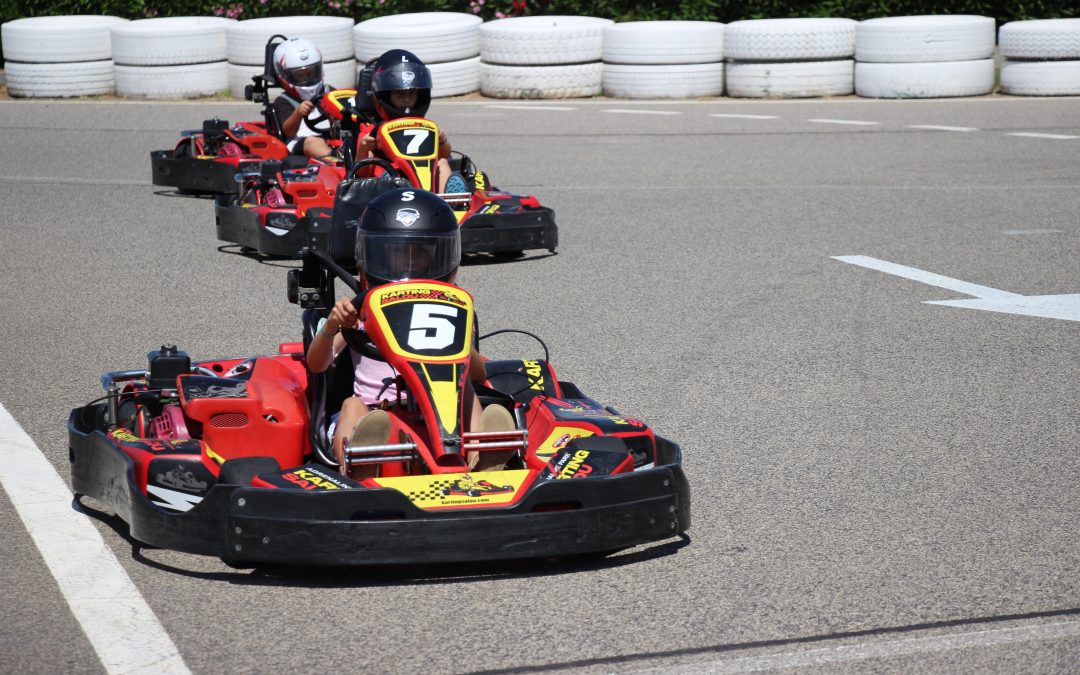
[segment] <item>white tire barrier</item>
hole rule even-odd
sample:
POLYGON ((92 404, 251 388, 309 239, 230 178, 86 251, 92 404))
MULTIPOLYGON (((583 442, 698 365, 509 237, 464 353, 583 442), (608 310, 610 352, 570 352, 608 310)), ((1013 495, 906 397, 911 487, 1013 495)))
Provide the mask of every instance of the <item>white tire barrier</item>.
POLYGON ((1001 92, 1005 94, 1025 96, 1047 96, 1080 95, 1080 60, 1036 61, 1018 61, 1005 59, 1001 64, 1000 77, 1001 92))
POLYGON ((908 63, 981 60, 992 57, 995 45, 995 23, 993 18, 973 15, 932 15, 928 16, 908 16, 871 19, 860 22, 856 25, 855 59, 861 62, 886 63, 908 63))
POLYGON ((602 81, 604 94, 612 97, 636 99, 683 98, 722 96, 724 85, 724 62, 699 64, 636 65, 604 63, 602 81))
POLYGON ((855 67, 855 91, 858 96, 876 98, 929 98, 974 96, 990 94, 993 88, 995 76, 994 59, 989 58, 977 60, 909 63, 870 63, 856 62, 855 67))
POLYGON ((487 22, 480 26, 480 52, 483 63, 501 65, 553 65, 580 64, 600 61, 602 57, 603 28, 614 23, 609 19, 573 16, 529 16, 503 19, 487 22))
POLYGON ((6 80, 9 94, 14 97, 69 97, 108 94, 114 92, 113 60, 103 60, 88 62, 47 63, 28 63, 7 61, 5 65, 6 80))
POLYGON ((726 25, 724 37, 724 56, 730 60, 756 62, 786 62, 820 60, 838 60, 851 59, 855 50, 855 21, 843 18, 792 18, 788 19, 768 19, 736 21, 726 25))
POLYGON ((117 95, 129 97, 164 98, 189 98, 214 95, 222 93, 229 88, 227 64, 224 60, 212 63, 190 64, 170 66, 134 66, 114 65, 114 72, 117 95))
POLYGON ((4 23, 0 28, 0 41, 3 45, 8 92, 15 97, 69 97, 112 93, 115 89, 111 48, 110 29, 114 26, 127 23, 126 19, 110 16, 73 15, 26 18, 4 23))
MULTIPOLYGON (((357 76, 357 64, 355 59, 350 58, 341 61, 330 63, 323 62, 324 81, 334 88, 355 88, 357 76)), ((251 85, 253 76, 263 74, 263 66, 249 65, 239 65, 227 63, 227 72, 228 88, 234 98, 244 99, 244 92, 247 85, 251 85)), ((281 90, 271 90, 271 97, 275 96, 281 90)))
POLYGON ((2 41, 5 60, 24 63, 43 63, 97 62, 112 59, 110 29, 115 25, 126 23, 127 19, 109 16, 72 15, 25 18, 7 22, 0 26, 0 41, 2 41))
POLYGON ((314 42, 322 54, 324 64, 340 62, 349 59, 354 59, 353 22, 352 18, 320 16, 294 16, 253 19, 238 22, 228 27, 226 32, 227 60, 232 65, 263 65, 266 43, 274 35, 279 34, 289 38, 305 38, 314 42))
POLYGON ((728 62, 726 68, 726 86, 728 95, 734 97, 763 98, 804 98, 848 95, 853 92, 854 62, 848 59, 829 61, 806 61, 786 63, 768 63, 728 62))
POLYGON ((1004 59, 1017 60, 1073 60, 1080 59, 1080 17, 1071 19, 1060 19, 1017 21, 1004 24, 999 31, 999 50, 1004 59))
POLYGON ((433 64, 429 66, 433 79, 432 97, 437 98, 462 95, 477 92, 480 88, 480 68, 481 60, 478 55, 471 58, 450 62, 433 64))
MULTIPOLYGON (((226 29, 237 21, 221 17, 170 17, 138 20, 116 25, 111 28, 112 57, 115 65, 132 66, 175 66, 189 64, 205 64, 226 61, 226 29)), ((220 71, 224 78, 225 69, 223 64, 220 71)))
POLYGON ((480 62, 480 90, 483 95, 496 98, 531 99, 552 99, 596 96, 602 92, 602 63, 598 61, 593 63, 545 66, 509 66, 480 62))
POLYGON ((391 49, 404 49, 413 53, 428 66, 470 59, 480 54, 480 28, 483 19, 471 14, 448 12, 422 12, 378 17, 358 23, 353 29, 354 45, 354 54, 357 61, 363 64, 391 49))
POLYGON ((602 28, 602 61, 606 64, 649 65, 718 63, 723 61, 725 28, 723 23, 700 21, 639 21, 612 24, 602 28))

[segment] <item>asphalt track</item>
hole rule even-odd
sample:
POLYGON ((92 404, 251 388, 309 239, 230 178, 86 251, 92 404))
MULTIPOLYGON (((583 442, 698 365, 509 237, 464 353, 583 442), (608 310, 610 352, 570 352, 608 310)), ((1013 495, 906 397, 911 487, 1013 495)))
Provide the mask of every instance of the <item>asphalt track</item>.
MULTIPOLYGON (((559 212, 559 254, 465 267, 458 280, 476 296, 483 329, 519 327, 544 336, 559 376, 681 443, 693 493, 693 525, 687 536, 586 564, 559 562, 353 570, 295 569, 233 570, 214 560, 135 546, 118 519, 99 512, 91 519, 193 672, 354 670, 368 672, 721 672, 788 669, 803 672, 1061 672, 1080 663, 1080 393, 1080 322, 925 304, 969 295, 836 260, 834 256, 864 256, 1024 296, 1080 293, 1080 99, 983 98, 941 101, 634 102, 601 100, 557 102, 438 101, 430 113, 501 187, 535 194, 559 212)), ((161 193, 150 184, 148 155, 213 113, 231 120, 256 117, 251 105, 0 101, 0 317, 0 401, 65 479, 68 410, 98 395, 101 372, 143 365, 146 351, 171 341, 197 357, 265 353, 298 336, 298 311, 285 301, 285 262, 252 259, 215 240, 211 202, 161 193)), ((0 491, 0 672, 96 672, 103 668, 7 496, 0 491)), ((491 356, 538 355, 529 342, 495 337, 482 350, 491 356)))

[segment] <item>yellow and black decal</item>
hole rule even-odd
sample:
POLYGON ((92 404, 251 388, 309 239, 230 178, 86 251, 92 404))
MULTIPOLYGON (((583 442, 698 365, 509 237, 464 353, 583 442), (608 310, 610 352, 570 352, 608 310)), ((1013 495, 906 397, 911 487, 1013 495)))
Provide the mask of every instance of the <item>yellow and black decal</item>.
POLYGON ((446 474, 381 478, 373 479, 379 486, 395 489, 405 494, 413 504, 420 508, 431 509, 466 506, 499 505, 508 505, 517 501, 524 492, 531 471, 525 470, 509 470, 496 472, 446 474))
POLYGON ((383 124, 378 129, 380 147, 389 149, 392 153, 405 161, 414 174, 416 186, 426 190, 434 190, 434 168, 438 158, 438 147, 439 129, 436 123, 427 119, 414 117, 396 119, 383 124))

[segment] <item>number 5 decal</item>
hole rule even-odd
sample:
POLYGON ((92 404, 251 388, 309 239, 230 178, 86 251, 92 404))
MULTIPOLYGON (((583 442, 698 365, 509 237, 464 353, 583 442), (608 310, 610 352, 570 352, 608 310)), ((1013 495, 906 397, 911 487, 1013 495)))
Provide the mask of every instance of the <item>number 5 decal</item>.
POLYGON ((413 308, 412 317, 407 344, 414 349, 442 349, 451 345, 454 341, 456 330, 454 324, 448 319, 443 317, 458 317, 458 309, 453 307, 439 304, 415 304, 413 308))

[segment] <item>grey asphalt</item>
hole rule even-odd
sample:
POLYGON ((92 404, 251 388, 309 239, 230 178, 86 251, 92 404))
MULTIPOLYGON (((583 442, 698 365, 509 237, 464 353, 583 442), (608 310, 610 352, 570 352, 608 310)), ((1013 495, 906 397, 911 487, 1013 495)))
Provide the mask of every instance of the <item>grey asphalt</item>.
MULTIPOLYGON (((353 669, 375 672, 711 670, 724 658, 904 639, 1080 620, 1078 323, 921 304, 967 296, 835 261, 830 256, 865 255, 1024 295, 1080 292, 1080 141, 1010 136, 1021 131, 1080 136, 1080 99, 981 99, 940 101, 638 102, 597 100, 537 103, 538 109, 501 108, 503 101, 437 101, 430 113, 501 188, 534 194, 558 211, 560 251, 509 263, 466 265, 458 279, 476 298, 483 331, 515 326, 543 336, 559 376, 680 443, 694 498, 689 536, 587 564, 556 562, 362 570, 231 570, 215 559, 133 547, 122 524, 105 514, 94 522, 194 672, 353 669), (910 125, 971 126, 972 132, 918 130, 910 125), (814 119, 874 121, 876 126, 829 124, 814 119)), ((68 410, 98 395, 103 371, 142 366, 147 351, 172 341, 196 357, 265 353, 298 336, 298 311, 285 301, 285 262, 250 259, 215 238, 212 202, 162 193, 150 184, 148 155, 213 114, 233 120, 255 118, 252 105, 0 101, 0 285, 0 400, 65 477, 68 410)), ((0 492, 0 524, 7 534, 0 572, 0 671, 85 671, 101 668, 5 495, 0 492)), ((816 667, 822 671, 1070 671, 1080 659, 1080 640, 1064 638, 893 655, 816 667)), ((491 356, 540 355, 526 339, 492 338, 481 349, 491 356)))

